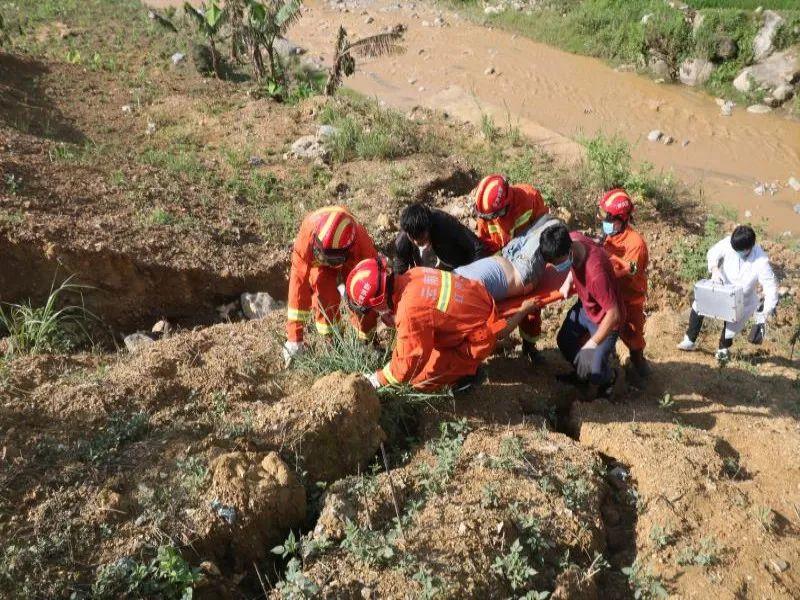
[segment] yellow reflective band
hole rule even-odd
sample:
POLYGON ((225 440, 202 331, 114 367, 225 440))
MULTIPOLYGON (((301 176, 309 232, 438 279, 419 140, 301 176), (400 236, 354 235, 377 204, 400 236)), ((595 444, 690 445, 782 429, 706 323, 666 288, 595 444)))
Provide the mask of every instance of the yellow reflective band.
POLYGON ((362 331, 358 331, 357 333, 358 339, 364 341, 368 340, 371 336, 371 335, 362 331))
POLYGON ((494 223, 489 223, 488 225, 488 229, 489 233, 495 234, 499 234, 503 231, 502 230, 500 226, 494 223))
POLYGON ((332 329, 330 325, 326 323, 315 322, 316 329, 319 334, 324 335, 328 335, 332 333, 332 329))
POLYGON ((387 364, 382 370, 382 372, 387 381, 391 385, 399 385, 399 381, 393 375, 390 368, 390 364, 387 364))
POLYGON ((346 227, 350 224, 351 220, 345 216, 341 221, 334 234, 333 241, 333 248, 340 249, 341 238, 346 227))
POLYGON ((513 237, 513 233, 520 227, 524 225, 531 219, 532 215, 532 210, 528 210, 517 218, 511 230, 511 237, 513 237))
POLYGON ((331 212, 327 217, 323 226, 319 230, 317 237, 319 240, 323 240, 327 237, 328 232, 331 227, 337 216, 335 212, 331 212))
POLYGON ((537 342, 540 337, 539 335, 535 336, 529 335, 524 332, 520 329, 519 331, 520 337, 525 341, 529 341, 527 342, 533 343, 537 342))
POLYGON ((296 309, 292 308, 287 308, 287 319, 291 321, 305 321, 308 317, 310 315, 310 311, 296 309))
POLYGON ((451 297, 452 281, 452 274, 448 272, 443 271, 439 295, 437 305, 437 309, 442 312, 445 312, 448 306, 451 297))

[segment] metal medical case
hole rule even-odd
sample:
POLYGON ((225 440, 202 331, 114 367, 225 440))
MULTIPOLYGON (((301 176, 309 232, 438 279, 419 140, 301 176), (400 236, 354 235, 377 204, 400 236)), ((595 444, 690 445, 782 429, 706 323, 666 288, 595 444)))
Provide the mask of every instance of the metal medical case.
POLYGON ((722 284, 716 283, 711 280, 701 280, 695 284, 694 292, 695 306, 698 314, 705 316, 723 320, 727 322, 735 322, 740 320, 744 314, 743 292, 740 287, 730 284, 722 284))

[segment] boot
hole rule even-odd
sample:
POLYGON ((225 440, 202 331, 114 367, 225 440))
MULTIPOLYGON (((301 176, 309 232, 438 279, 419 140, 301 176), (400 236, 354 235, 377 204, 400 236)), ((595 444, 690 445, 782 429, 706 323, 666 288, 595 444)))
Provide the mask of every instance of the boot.
POLYGON ((459 379, 452 387, 452 392, 455 397, 466 395, 487 381, 488 375, 485 368, 480 364, 474 375, 466 376, 459 379))
POLYGON ((533 365, 543 365, 546 361, 543 355, 536 346, 535 342, 531 342, 523 339, 522 346, 522 355, 533 365))
POLYGON ((644 355, 643 350, 632 350, 630 353, 630 362, 638 376, 642 378, 648 378, 652 371, 649 363, 644 355))
POLYGON ((612 368, 612 374, 611 378, 607 383, 598 385, 595 399, 604 399, 613 402, 615 393, 615 387, 617 379, 617 370, 612 368))

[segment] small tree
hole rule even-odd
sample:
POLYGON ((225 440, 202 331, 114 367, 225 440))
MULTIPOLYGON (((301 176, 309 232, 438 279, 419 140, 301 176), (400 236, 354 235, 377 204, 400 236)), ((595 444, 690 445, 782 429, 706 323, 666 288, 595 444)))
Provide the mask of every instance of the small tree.
POLYGON ((266 73, 261 52, 263 47, 267 54, 270 78, 274 81, 282 80, 283 70, 275 49, 275 43, 278 38, 284 36, 288 30, 302 15, 302 0, 247 0, 248 9, 245 24, 240 33, 243 38, 244 44, 248 49, 253 65, 254 74, 257 80, 261 81, 266 73))
POLYGON ((334 57, 325 88, 325 95, 332 96, 341 83, 343 78, 354 74, 356 66, 355 56, 376 58, 382 56, 402 54, 406 49, 397 42, 402 38, 402 33, 398 31, 378 34, 350 42, 346 30, 341 25, 336 38, 334 57))
POLYGON ((211 0, 210 5, 201 9, 197 9, 188 2, 185 2, 184 9, 187 14, 193 17, 201 34, 205 36, 208 40, 211 55, 212 67, 216 77, 220 78, 220 57, 216 47, 216 40, 227 18, 227 11, 219 6, 217 0, 211 0))

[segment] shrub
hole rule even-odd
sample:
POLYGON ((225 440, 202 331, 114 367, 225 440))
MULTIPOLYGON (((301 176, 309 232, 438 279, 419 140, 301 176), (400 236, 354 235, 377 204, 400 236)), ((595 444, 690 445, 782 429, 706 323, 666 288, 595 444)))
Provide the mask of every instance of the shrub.
POLYGON ((684 17, 683 12, 666 7, 660 7, 654 11, 653 15, 644 26, 643 47, 643 54, 656 56, 666 63, 673 78, 677 76, 681 62, 689 52, 692 44, 692 34, 691 27, 684 17))
POLYGON ((154 598, 158 597, 168 600, 189 600, 192 596, 192 588, 200 579, 198 570, 190 567, 174 546, 161 546, 149 564, 145 564, 128 557, 100 567, 95 581, 92 587, 92 597, 97 599, 154 598))
POLYGON ((697 281, 706 277, 708 273, 706 255, 710 247, 718 241, 720 233, 720 225, 714 217, 710 216, 705 221, 703 235, 690 241, 683 239, 678 240, 675 249, 680 271, 681 278, 690 283, 697 281))

